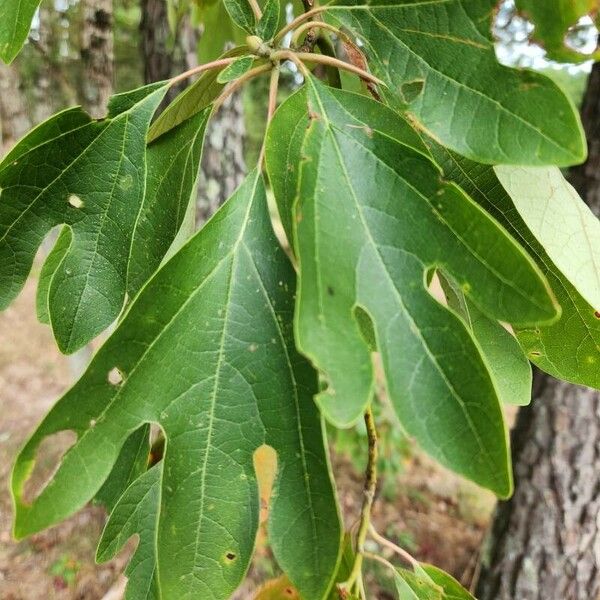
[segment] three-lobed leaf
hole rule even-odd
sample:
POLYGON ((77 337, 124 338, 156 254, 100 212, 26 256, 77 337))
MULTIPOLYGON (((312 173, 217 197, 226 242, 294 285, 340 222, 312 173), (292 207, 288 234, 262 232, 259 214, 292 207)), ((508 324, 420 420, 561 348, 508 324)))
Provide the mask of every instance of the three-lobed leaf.
POLYGON ((262 178, 255 170, 214 218, 156 274, 137 297, 114 334, 101 349, 80 381, 56 404, 19 455, 12 475, 16 510, 15 532, 20 538, 62 520, 86 503, 106 480, 126 440, 145 423, 159 423, 166 437, 155 539, 158 584, 164 597, 188 598, 197 597, 228 598, 246 572, 254 546, 260 505, 254 461, 256 450, 267 444, 277 453, 277 468, 268 520, 271 545, 278 563, 307 600, 324 598, 335 574, 341 539, 340 523, 326 455, 321 421, 312 399, 317 387, 316 373, 295 351, 291 328, 293 308, 294 273, 271 228, 262 178), (73 430, 78 439, 65 455, 52 480, 30 504, 23 500, 24 483, 34 464, 36 449, 45 437, 62 430, 73 430))
POLYGON ((508 68, 497 63, 490 31, 494 3, 490 0, 398 0, 339 0, 324 13, 326 20, 347 29, 360 39, 371 70, 388 85, 380 91, 392 106, 405 108, 422 129, 444 145, 466 156, 484 163, 543 165, 551 164, 565 166, 585 160, 586 150, 582 128, 575 108, 555 83, 536 72, 508 68))
POLYGON ((334 424, 345 426, 355 421, 371 399, 374 378, 368 341, 364 338, 357 315, 363 313, 370 319, 383 363, 389 395, 404 428, 433 456, 447 466, 504 496, 510 493, 511 481, 505 429, 493 379, 478 347, 461 318, 441 305, 427 292, 426 275, 434 268, 453 276, 469 299, 490 317, 519 324, 551 321, 558 312, 543 276, 515 242, 456 186, 444 183, 411 127, 393 112, 368 98, 327 88, 316 80, 308 79, 307 89, 282 105, 273 120, 267 146, 267 164, 281 215, 293 205, 292 236, 300 270, 296 306, 296 341, 300 350, 326 375, 327 388, 316 397, 323 412, 334 424), (281 138, 298 141, 298 131, 304 131, 299 174, 295 169, 297 148, 284 153, 281 138), (284 160, 294 155, 284 176, 284 160), (305 107, 297 98, 305 94, 305 107))
POLYGON ((146 135, 150 121, 166 90, 165 84, 156 84, 113 97, 109 106, 109 116, 96 122, 80 109, 72 109, 56 115, 32 131, 0 162, 0 308, 5 308, 20 291, 31 268, 36 251, 48 232, 58 225, 65 225, 44 273, 43 286, 46 298, 37 298, 41 317, 48 317, 59 347, 63 352, 70 353, 83 346, 113 322, 122 310, 126 292, 128 268, 134 230, 144 200, 146 172, 145 165, 146 135))

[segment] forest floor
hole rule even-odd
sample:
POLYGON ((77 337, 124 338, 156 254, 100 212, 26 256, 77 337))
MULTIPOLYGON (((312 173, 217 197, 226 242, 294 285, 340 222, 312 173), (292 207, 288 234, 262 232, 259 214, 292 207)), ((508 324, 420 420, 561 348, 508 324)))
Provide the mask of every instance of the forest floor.
MULTIPOLYGON (((109 563, 97 566, 94 561, 95 547, 105 520, 104 512, 98 507, 86 508, 60 526, 18 542, 13 541, 11 535, 12 510, 8 484, 11 466, 18 449, 56 399, 68 386, 72 378, 67 360, 55 348, 49 328, 37 323, 35 316, 35 282, 31 279, 16 302, 0 316, 0 599, 5 600, 100 600, 114 586, 125 566, 131 547, 109 563)), ((441 566, 468 586, 477 568, 480 548, 493 506, 493 497, 439 468, 415 450, 407 460, 402 473, 397 480, 392 497, 379 497, 374 509, 374 522, 379 531, 402 545, 420 559, 441 566)), ((359 508, 361 496, 361 476, 346 458, 337 455, 333 460, 346 524, 351 525, 359 508)), ((276 575, 267 549, 263 547, 258 553, 249 578, 235 596, 239 600, 251 600, 260 581, 276 575)), ((50 464, 64 446, 65 440, 53 438, 43 452, 50 464)), ((392 598, 383 588, 374 586, 368 598, 392 598)))

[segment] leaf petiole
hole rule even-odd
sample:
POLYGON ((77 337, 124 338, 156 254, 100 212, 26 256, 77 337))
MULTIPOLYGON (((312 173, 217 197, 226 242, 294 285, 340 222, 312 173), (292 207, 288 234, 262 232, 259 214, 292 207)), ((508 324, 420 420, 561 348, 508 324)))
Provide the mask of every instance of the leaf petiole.
POLYGON ((230 57, 228 58, 222 58, 200 65, 173 77, 169 81, 171 86, 172 86, 183 80, 200 73, 217 68, 225 67, 236 61, 239 57, 230 57))

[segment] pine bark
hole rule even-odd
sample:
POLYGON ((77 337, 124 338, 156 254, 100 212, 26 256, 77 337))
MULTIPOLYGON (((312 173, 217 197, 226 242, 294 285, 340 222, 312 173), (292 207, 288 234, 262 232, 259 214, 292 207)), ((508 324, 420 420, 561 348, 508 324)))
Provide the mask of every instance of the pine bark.
POLYGON ((108 102, 113 92, 114 66, 114 52, 112 0, 82 0, 83 18, 80 53, 84 68, 84 73, 81 83, 81 94, 84 106, 94 118, 99 118, 105 115, 108 102))
MULTIPOLYGON (((538 374, 534 391, 534 400, 530 406, 520 410, 512 436, 515 479, 515 492, 512 498, 498 506, 489 541, 489 552, 479 581, 478 598, 482 600, 598 600, 600 596, 600 392, 558 381, 545 374, 538 374)), ((600 64, 596 64, 592 70, 582 108, 582 118, 588 141, 589 157, 585 164, 571 169, 569 176, 571 182, 596 215, 600 215, 600 64)))

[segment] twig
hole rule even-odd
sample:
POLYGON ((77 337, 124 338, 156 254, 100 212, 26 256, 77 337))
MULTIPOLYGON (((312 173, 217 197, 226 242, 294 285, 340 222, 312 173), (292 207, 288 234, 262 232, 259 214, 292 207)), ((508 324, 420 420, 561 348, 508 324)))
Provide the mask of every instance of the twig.
POLYGON ((292 46, 297 45, 301 35, 308 30, 315 29, 323 30, 324 29, 330 31, 335 34, 346 39, 351 39, 351 37, 344 33, 336 27, 328 23, 321 21, 310 21, 302 24, 295 30, 291 40, 292 46))
POLYGON ((419 565, 418 561, 413 557, 405 550, 400 547, 377 532, 372 524, 369 524, 369 532, 371 536, 377 543, 390 549, 397 554, 408 563, 414 567, 419 565))
POLYGON ((375 496, 377 481, 377 465, 378 451, 377 432, 372 411, 370 406, 365 413, 364 417, 368 438, 368 459, 366 469, 360 520, 356 543, 356 554, 354 564, 349 576, 346 581, 338 585, 338 589, 340 593, 340 597, 344 598, 344 594, 351 593, 354 588, 361 577, 362 565, 365 552, 365 543, 370 527, 371 512, 375 496))
POLYGON ((295 29, 302 23, 308 20, 311 20, 315 15, 319 14, 328 8, 325 6, 321 6, 312 9, 307 12, 303 13, 297 17, 288 24, 277 33, 273 40, 275 44, 279 43, 285 36, 286 34, 295 29))
POLYGON ((229 84, 215 101, 213 105, 213 113, 216 113, 227 98, 241 87, 247 82, 260 74, 268 72, 273 68, 273 64, 267 63, 251 69, 234 81, 229 84))
POLYGON ((257 1, 258 0, 248 0, 248 2, 254 14, 257 21, 259 21, 262 17, 262 11, 257 1))
POLYGON ((364 555, 365 558, 376 561, 382 564, 387 568, 391 570, 395 573, 397 572, 397 568, 388 560, 376 554, 369 552, 365 552, 364 555))
POLYGON ((239 57, 232 57, 228 58, 224 58, 213 61, 197 66, 174 77, 169 80, 171 86, 172 86, 185 79, 194 75, 213 69, 226 66, 236 61, 239 57))
POLYGON ((347 63, 336 58, 320 54, 316 54, 299 52, 294 52, 290 50, 280 50, 275 52, 271 55, 272 60, 291 60, 295 62, 300 61, 310 62, 334 67, 354 73, 363 79, 378 85, 385 85, 384 82, 366 71, 354 65, 347 63))
MULTIPOLYGON (((271 74, 269 90, 269 95, 266 127, 268 128, 276 108, 280 72, 279 63, 272 69, 271 74)), ((262 166, 264 160, 266 147, 266 131, 261 148, 258 161, 259 166, 262 166)))

